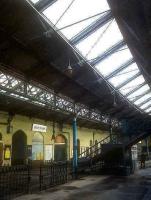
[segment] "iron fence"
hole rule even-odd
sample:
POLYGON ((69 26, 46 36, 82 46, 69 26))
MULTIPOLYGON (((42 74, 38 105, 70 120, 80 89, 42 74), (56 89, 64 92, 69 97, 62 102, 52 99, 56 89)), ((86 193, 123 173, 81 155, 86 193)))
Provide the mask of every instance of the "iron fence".
POLYGON ((29 167, 27 166, 2 166, 4 167, 0 167, 0 200, 7 200, 11 199, 15 196, 21 195, 27 193, 28 193, 29 189, 30 175, 29 167))
POLYGON ((47 162, 35 167, 30 166, 32 165, 16 166, 4 166, 0 167, 0 200, 10 200, 17 196, 18 196, 29 193, 33 193, 37 191, 42 190, 58 185, 63 184, 72 179, 72 175, 71 164, 68 162, 47 162))
POLYGON ((40 183, 40 190, 46 189, 50 187, 66 183, 68 181, 71 179, 72 179, 72 175, 71 164, 68 162, 56 162, 58 163, 52 162, 48 162, 43 164, 40 166, 40 173, 39 177, 40 183))

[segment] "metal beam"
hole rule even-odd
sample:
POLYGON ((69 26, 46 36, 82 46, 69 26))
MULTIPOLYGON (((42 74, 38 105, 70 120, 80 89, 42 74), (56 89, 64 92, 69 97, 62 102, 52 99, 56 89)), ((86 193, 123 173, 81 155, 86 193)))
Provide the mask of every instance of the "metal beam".
POLYGON ((151 102, 145 109, 141 109, 145 111, 147 109, 151 107, 151 102))
POLYGON ((139 76, 140 76, 141 73, 139 71, 137 74, 130 78, 125 81, 117 87, 115 88, 120 89, 121 88, 130 82, 135 79, 139 76))
POLYGON ((136 106, 140 107, 144 104, 151 100, 151 97, 150 97, 141 103, 136 106))
POLYGON ((150 87, 148 90, 144 92, 140 95, 136 96, 136 99, 134 96, 134 100, 131 102, 135 102, 141 98, 145 95, 149 93, 150 93, 150 87))
POLYGON ((96 65, 107 57, 114 53, 116 53, 117 49, 118 50, 125 45, 125 41, 121 40, 121 41, 117 43, 110 48, 102 54, 100 55, 91 62, 91 65, 94 65, 92 66, 96 65))
POLYGON ((39 2, 35 4, 35 8, 40 12, 42 12, 50 6, 58 0, 40 0, 39 2))
POLYGON ((105 14, 91 24, 79 33, 73 37, 70 41, 72 45, 76 45, 78 43, 82 40, 83 40, 91 34, 103 26, 107 23, 112 19, 113 19, 113 16, 110 10, 109 12, 105 14))
POLYGON ((146 84, 146 82, 145 82, 141 84, 128 93, 124 96, 127 97, 135 92, 146 84))
POLYGON ((55 92, 45 87, 40 85, 37 83, 33 81, 30 82, 24 78, 22 79, 16 74, 15 73, 16 77, 6 73, 0 71, 0 77, 4 78, 3 84, 0 85, 0 95, 1 95, 17 99, 18 101, 22 101, 42 107, 46 109, 50 109, 57 112, 64 113, 72 114, 72 115, 76 113, 78 117, 82 118, 86 120, 90 120, 99 123, 97 122, 108 123, 106 122, 108 118, 104 115, 98 110, 92 110, 88 107, 82 104, 75 103, 73 100, 63 95, 58 95, 54 93, 55 92))
POLYGON ((115 76, 120 72, 126 68, 130 65, 134 63, 134 61, 135 60, 131 59, 125 63, 118 68, 118 69, 114 71, 109 75, 105 78, 108 79, 109 79, 115 76))

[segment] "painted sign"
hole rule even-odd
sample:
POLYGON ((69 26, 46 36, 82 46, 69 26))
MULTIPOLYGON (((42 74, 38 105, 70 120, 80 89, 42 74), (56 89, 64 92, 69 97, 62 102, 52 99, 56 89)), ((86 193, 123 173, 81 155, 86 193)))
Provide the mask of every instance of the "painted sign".
POLYGON ((42 132, 46 132, 47 130, 47 126, 42 125, 38 124, 33 124, 32 127, 32 131, 42 132))

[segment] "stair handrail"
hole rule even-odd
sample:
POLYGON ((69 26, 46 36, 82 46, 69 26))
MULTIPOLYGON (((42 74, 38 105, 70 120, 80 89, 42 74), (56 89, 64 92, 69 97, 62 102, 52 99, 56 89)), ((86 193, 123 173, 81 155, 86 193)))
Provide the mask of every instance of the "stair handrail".
POLYGON ((94 152, 98 152, 101 148, 101 145, 100 146, 99 148, 98 146, 99 144, 104 144, 106 142, 103 142, 109 139, 110 141, 111 137, 110 135, 108 136, 95 144, 86 149, 86 150, 79 154, 79 158, 82 158, 82 155, 85 155, 87 156, 84 156, 85 158, 90 156, 90 155, 96 153, 94 152), (88 151, 89 153, 89 154, 88 156, 87 153, 88 151))

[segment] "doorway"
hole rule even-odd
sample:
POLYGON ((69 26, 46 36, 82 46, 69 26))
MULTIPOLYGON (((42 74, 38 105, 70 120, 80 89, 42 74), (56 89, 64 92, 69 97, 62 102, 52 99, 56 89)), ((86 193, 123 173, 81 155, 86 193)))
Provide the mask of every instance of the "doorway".
POLYGON ((21 130, 19 130, 13 135, 12 140, 12 165, 22 165, 26 164, 26 155, 27 141, 27 137, 25 133, 21 130))
POLYGON ((63 161, 67 160, 67 140, 65 136, 61 134, 59 135, 57 135, 55 139, 54 154, 54 160, 57 161, 63 161))

